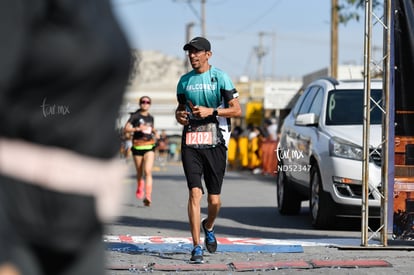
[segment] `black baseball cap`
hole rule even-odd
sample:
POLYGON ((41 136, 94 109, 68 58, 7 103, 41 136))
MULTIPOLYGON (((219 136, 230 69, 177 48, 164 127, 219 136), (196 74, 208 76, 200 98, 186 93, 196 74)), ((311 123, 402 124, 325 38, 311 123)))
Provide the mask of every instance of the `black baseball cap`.
POLYGON ((186 44, 184 45, 183 49, 186 51, 190 49, 190 48, 194 48, 198 50, 202 50, 209 51, 211 50, 211 46, 209 41, 205 38, 201 37, 195 37, 186 44))

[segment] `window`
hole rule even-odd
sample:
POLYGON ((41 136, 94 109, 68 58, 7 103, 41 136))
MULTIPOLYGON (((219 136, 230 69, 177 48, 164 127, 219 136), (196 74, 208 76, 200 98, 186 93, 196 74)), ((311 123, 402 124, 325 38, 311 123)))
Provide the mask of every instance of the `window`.
MULTIPOLYGON (((327 104, 326 121, 326 125, 359 125, 363 124, 364 108, 364 90, 334 90, 329 92, 327 104)), ((382 118, 382 112, 380 108, 371 102, 371 124, 381 124, 382 118)), ((382 94, 381 90, 371 90, 371 96, 374 101, 378 102, 382 99, 382 94)))
POLYGON ((322 88, 319 88, 316 95, 315 96, 313 100, 312 104, 310 108, 309 113, 313 113, 319 116, 321 112, 322 108, 323 100, 323 93, 322 88))
POLYGON ((305 90, 300 96, 292 110, 292 113, 295 118, 297 114, 301 105, 302 105, 304 99, 307 94, 308 90, 305 90))
POLYGON ((300 108, 298 113, 301 114, 308 113, 312 104, 315 95, 319 89, 320 88, 316 86, 312 86, 314 87, 311 87, 304 100, 300 108))

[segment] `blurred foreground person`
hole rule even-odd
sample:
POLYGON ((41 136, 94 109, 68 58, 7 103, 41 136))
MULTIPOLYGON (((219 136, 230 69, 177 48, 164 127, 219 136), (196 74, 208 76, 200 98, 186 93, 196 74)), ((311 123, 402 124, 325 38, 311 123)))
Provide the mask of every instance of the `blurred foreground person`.
POLYGON ((102 240, 103 224, 115 217, 121 196, 121 184, 125 174, 124 165, 118 160, 119 139, 115 129, 115 123, 129 74, 130 49, 113 15, 109 1, 99 0, 48 1, 44 0, 1 0, 0 5, 0 34, 2 38, 0 47, 0 275, 6 275, 64 275, 104 275, 104 248, 102 240))

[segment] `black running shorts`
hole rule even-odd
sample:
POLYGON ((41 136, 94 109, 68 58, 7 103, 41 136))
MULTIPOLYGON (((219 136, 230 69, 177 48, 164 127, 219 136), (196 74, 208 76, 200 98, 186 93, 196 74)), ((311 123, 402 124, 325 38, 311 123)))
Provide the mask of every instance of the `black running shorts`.
POLYGON ((196 149, 183 146, 182 151, 182 161, 188 187, 190 189, 197 187, 201 188, 204 194, 204 191, 201 179, 204 175, 205 188, 206 187, 208 194, 220 194, 226 167, 227 149, 224 145, 221 144, 216 147, 205 149, 196 149))
POLYGON ((134 157, 135 156, 144 156, 145 154, 146 153, 151 151, 155 151, 155 147, 151 149, 138 150, 133 147, 131 147, 131 151, 134 157))

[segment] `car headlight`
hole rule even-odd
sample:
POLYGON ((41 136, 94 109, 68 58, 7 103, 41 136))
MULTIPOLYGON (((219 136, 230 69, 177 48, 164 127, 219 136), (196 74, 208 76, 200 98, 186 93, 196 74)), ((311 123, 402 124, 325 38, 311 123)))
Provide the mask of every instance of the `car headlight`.
POLYGON ((349 159, 357 160, 362 161, 363 154, 363 150, 362 147, 337 137, 333 137, 330 141, 329 148, 330 155, 332 156, 349 159))

